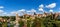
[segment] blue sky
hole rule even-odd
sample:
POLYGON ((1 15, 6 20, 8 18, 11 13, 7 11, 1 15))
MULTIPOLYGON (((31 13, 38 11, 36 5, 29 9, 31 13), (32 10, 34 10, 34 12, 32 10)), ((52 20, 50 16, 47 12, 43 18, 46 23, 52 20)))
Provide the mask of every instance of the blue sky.
MULTIPOLYGON (((43 4, 44 5, 43 10, 47 11, 48 13, 50 9, 51 8, 48 8, 44 7, 53 3, 56 3, 56 6, 53 8, 51 9, 55 12, 59 12, 60 4, 60 0, 0 0, 0 7, 3 7, 1 8, 0 9, 0 11, 2 11, 9 13, 13 11, 17 11, 22 9, 29 10, 33 9, 37 11, 38 13, 39 9, 39 5, 43 4)), ((0 12, 0 13, 1 13, 2 12, 0 12)))

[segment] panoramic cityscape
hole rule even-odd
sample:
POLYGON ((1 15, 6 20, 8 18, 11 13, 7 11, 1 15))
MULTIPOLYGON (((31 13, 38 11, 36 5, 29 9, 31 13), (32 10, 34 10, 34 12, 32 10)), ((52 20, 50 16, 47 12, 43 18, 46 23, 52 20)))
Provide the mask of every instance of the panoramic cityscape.
POLYGON ((60 27, 60 0, 0 0, 0 27, 60 27))

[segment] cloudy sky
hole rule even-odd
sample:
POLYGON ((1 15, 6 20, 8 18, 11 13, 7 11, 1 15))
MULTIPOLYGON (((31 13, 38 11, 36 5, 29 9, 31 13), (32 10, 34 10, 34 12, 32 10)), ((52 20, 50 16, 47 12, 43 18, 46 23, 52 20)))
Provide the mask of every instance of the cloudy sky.
POLYGON ((29 12, 33 12, 40 13, 40 10, 42 12, 46 11, 44 12, 60 12, 60 0, 0 0, 0 16, 7 15, 14 15, 12 14, 16 12, 22 15, 22 11, 27 13, 30 14, 29 12))

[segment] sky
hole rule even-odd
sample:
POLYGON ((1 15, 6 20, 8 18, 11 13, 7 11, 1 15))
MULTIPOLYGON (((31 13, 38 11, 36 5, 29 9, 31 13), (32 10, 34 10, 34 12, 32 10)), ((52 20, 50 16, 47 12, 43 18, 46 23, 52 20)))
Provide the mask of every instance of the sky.
POLYGON ((29 14, 33 12, 34 12, 38 13, 46 11, 44 12, 60 12, 60 0, 0 0, 0 16, 9 15, 14 15, 12 14, 16 12, 22 15, 22 11, 27 11, 25 12, 29 14))

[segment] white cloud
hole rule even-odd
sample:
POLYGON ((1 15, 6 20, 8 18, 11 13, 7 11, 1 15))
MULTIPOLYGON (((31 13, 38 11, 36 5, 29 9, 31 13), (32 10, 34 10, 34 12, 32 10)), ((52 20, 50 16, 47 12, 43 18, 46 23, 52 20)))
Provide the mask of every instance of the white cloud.
POLYGON ((43 12, 47 13, 49 12, 45 11, 43 12))
POLYGON ((5 8, 2 6, 0 6, 0 8, 5 8))
POLYGON ((43 8, 45 6, 42 4, 38 6, 41 7, 43 8))
POLYGON ((6 16, 14 16, 11 14, 6 14, 6 16))
POLYGON ((24 9, 20 9, 22 10, 18 10, 18 12, 24 12, 26 10, 24 9))
POLYGON ((15 16, 17 12, 19 15, 23 15, 23 11, 25 14, 25 9, 20 9, 22 10, 13 11, 6 15, 9 16, 15 16))
POLYGON ((24 9, 20 9, 22 10, 18 10, 17 13, 23 13, 27 10, 24 9))
POLYGON ((2 10, 0 10, 0 14, 1 14, 5 11, 2 10))
POLYGON ((3 11, 5 10, 0 10, 0 16, 7 16, 7 12, 3 11))
POLYGON ((27 14, 31 15, 32 11, 31 13, 31 10, 26 11, 27 13, 27 14))
POLYGON ((56 7, 56 3, 53 3, 46 6, 48 8, 52 8, 56 7))
POLYGON ((18 12, 13 11, 11 12, 10 13, 10 14, 14 14, 18 12))
POLYGON ((40 11, 44 12, 43 8, 39 8, 39 12, 40 11))
POLYGON ((31 12, 36 12, 36 10, 35 9, 31 9, 31 12))
POLYGON ((0 16, 15 16, 14 12, 10 12, 8 13, 2 10, 0 10, 0 16))
POLYGON ((40 5, 39 6, 39 11, 43 11, 41 12, 45 11, 43 9, 44 5, 42 4, 40 5))
POLYGON ((6 15, 8 13, 6 12, 2 13, 2 14, 6 15))
POLYGON ((25 12, 36 12, 36 10, 34 9, 32 9, 27 11, 25 12))
POLYGON ((11 16, 13 15, 5 12, 1 14, 0 15, 1 16, 11 16))
POLYGON ((39 10, 40 11, 44 11, 41 7, 39 10))
MULTIPOLYGON (((10 12, 10 16, 15 16, 17 12, 20 16, 22 14, 21 11, 17 10, 19 11, 14 11, 10 12)), ((8 13, 8 15, 9 15, 9 14, 8 13)))
POLYGON ((28 12, 32 12, 30 11, 25 11, 28 12))
POLYGON ((49 12, 53 12, 53 10, 49 10, 49 12))
POLYGON ((33 13, 37 11, 35 9, 30 9, 32 10, 26 11, 27 13, 28 14, 30 15, 35 14, 33 13))
POLYGON ((0 16, 15 16, 15 11, 9 12, 9 13, 2 10, 0 10, 0 16))

